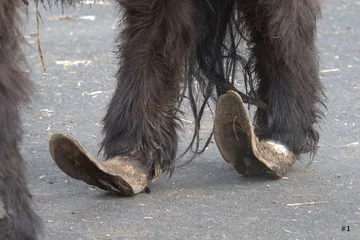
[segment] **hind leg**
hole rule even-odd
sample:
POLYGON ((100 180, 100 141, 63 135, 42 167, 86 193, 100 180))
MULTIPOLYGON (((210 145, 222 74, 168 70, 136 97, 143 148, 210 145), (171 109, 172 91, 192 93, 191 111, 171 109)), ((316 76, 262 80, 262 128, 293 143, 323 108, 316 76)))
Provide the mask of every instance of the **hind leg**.
POLYGON ((26 185, 25 176, 25 164, 19 150, 19 145, 22 138, 22 126, 19 114, 19 106, 28 100, 29 95, 31 88, 27 73, 23 72, 24 62, 24 57, 21 51, 20 44, 22 40, 22 36, 19 30, 19 24, 21 23, 20 14, 24 7, 22 0, 2 0, 0 3, 0 27, 1 31, 0 38, 0 165, 0 239, 14 240, 23 239, 35 240, 39 238, 41 233, 41 221, 32 208, 32 202, 30 193, 26 185))
POLYGON ((124 10, 125 29, 120 33, 117 44, 120 67, 117 73, 117 87, 109 105, 107 112, 103 120, 105 137, 102 144, 107 159, 119 156, 128 157, 133 161, 139 162, 152 178, 162 173, 172 173, 177 150, 178 137, 176 131, 178 124, 177 111, 176 105, 179 99, 179 94, 184 75, 186 59, 193 46, 194 36, 194 7, 191 0, 177 1, 157 0, 118 1, 124 10))
POLYGON ((235 167, 239 172, 247 175, 258 174, 268 174, 277 178, 283 176, 290 168, 300 153, 307 152, 316 153, 316 148, 319 136, 314 127, 321 114, 318 106, 322 104, 323 88, 318 75, 318 59, 315 45, 316 19, 320 9, 319 2, 315 0, 298 1, 294 0, 285 1, 277 0, 272 1, 268 0, 237 0, 237 6, 241 14, 238 19, 244 21, 251 50, 246 72, 254 78, 251 82, 256 90, 256 97, 267 105, 266 109, 257 109, 255 116, 255 133, 239 95, 231 91, 219 97, 216 115, 214 133, 220 151, 225 159, 235 167))
POLYGON ((176 131, 179 123, 177 116, 180 93, 186 70, 186 61, 194 45, 195 31, 194 11, 193 0, 176 1, 160 0, 128 0, 118 2, 124 13, 121 26, 122 30, 117 39, 116 46, 120 67, 117 73, 117 85, 106 114, 103 120, 103 132, 105 136, 102 145, 106 161, 100 162, 93 158, 71 137, 62 135, 54 135, 50 141, 51 154, 60 168, 71 177, 82 180, 89 184, 94 185, 106 190, 128 195, 133 195, 146 190, 147 182, 163 174, 173 172, 177 150, 178 139, 176 131))
POLYGON ((321 114, 318 104, 322 104, 323 88, 318 75, 318 56, 315 44, 316 32, 316 20, 320 10, 320 0, 310 0, 300 1, 294 0, 282 1, 278 0, 272 1, 261 1, 239 0, 239 6, 244 14, 250 34, 256 77, 258 81, 258 87, 257 91, 258 97, 268 105, 268 110, 257 109, 255 119, 256 133, 262 139, 270 140, 285 145, 292 153, 315 152, 319 136, 314 127, 321 114))

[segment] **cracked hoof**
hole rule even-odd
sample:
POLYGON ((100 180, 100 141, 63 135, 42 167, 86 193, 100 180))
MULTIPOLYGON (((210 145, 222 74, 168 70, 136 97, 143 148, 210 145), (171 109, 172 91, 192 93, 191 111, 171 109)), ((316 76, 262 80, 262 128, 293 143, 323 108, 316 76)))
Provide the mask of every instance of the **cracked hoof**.
POLYGON ((53 159, 60 169, 69 176, 75 179, 81 180, 90 185, 96 186, 104 190, 114 193, 131 196, 141 192, 148 192, 149 190, 147 186, 149 178, 149 173, 145 171, 138 161, 124 157, 117 157, 104 161, 98 161, 92 156, 74 139, 71 136, 62 134, 53 134, 49 142, 50 151, 53 159))
POLYGON ((270 141, 259 141, 255 134, 250 120, 241 98, 235 91, 228 91, 227 93, 220 96, 217 101, 216 114, 214 128, 214 134, 216 143, 221 154, 226 161, 231 164, 240 174, 249 175, 266 175, 275 178, 280 178, 286 174, 295 162, 297 158, 292 152, 288 151, 286 147, 278 143, 270 141))

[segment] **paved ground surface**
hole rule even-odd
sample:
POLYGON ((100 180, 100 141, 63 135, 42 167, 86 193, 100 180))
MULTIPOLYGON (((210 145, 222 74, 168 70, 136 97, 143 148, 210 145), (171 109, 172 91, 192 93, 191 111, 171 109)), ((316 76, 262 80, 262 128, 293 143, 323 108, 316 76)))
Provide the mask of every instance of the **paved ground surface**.
MULTIPOLYGON (((28 166, 29 186, 34 196, 37 210, 44 220, 46 227, 46 240, 77 239, 295 239, 360 239, 360 156, 360 35, 359 24, 360 0, 326 0, 318 34, 318 45, 322 56, 321 65, 321 77, 327 90, 328 102, 326 121, 322 126, 322 135, 319 152, 313 164, 306 168, 307 156, 303 157, 305 163, 297 163, 288 174, 288 180, 271 181, 264 179, 249 179, 241 176, 221 158, 214 144, 200 157, 190 164, 176 170, 173 178, 159 180, 151 186, 152 194, 141 194, 135 197, 116 197, 68 177, 55 166, 48 151, 48 140, 51 134, 58 132, 71 134, 93 153, 97 153, 102 136, 99 124, 114 88, 115 57, 111 51, 116 21, 114 5, 85 5, 81 8, 64 10, 67 17, 60 21, 61 10, 53 8, 51 12, 42 11, 41 40, 48 71, 42 75, 36 45, 35 11, 32 5, 29 14, 29 23, 26 28, 28 42, 27 55, 32 71, 32 76, 37 88, 32 104, 23 109, 25 132, 23 151, 28 166), (316 202, 311 205, 300 205, 308 202, 316 202), (343 226, 349 231, 342 231, 343 226)), ((191 124, 186 123, 185 137, 189 136, 191 124)))

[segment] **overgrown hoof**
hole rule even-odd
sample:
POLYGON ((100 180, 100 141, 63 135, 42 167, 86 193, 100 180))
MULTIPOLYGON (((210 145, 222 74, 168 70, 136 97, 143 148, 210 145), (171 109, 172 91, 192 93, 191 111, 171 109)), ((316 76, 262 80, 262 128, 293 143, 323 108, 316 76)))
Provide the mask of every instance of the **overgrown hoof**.
POLYGON ((145 171, 141 164, 136 160, 124 157, 117 157, 104 161, 98 161, 90 154, 74 139, 71 136, 62 134, 53 134, 49 142, 50 151, 53 159, 60 169, 69 176, 75 179, 81 180, 90 185, 96 186, 104 190, 114 193, 131 196, 149 190, 147 186, 149 179, 149 173, 145 171))
POLYGON ((216 143, 221 154, 226 161, 231 164, 240 174, 249 175, 264 175, 276 178, 280 178, 286 174, 297 159, 297 156, 291 152, 283 145, 269 141, 259 141, 255 134, 250 120, 241 98, 235 91, 228 91, 227 93, 220 96, 217 101, 215 122, 214 127, 214 134, 216 143))

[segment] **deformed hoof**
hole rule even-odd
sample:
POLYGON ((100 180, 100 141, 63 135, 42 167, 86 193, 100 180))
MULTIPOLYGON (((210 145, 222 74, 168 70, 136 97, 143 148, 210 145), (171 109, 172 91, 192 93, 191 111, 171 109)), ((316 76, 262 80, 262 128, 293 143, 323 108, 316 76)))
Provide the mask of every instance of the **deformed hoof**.
POLYGON ((131 196, 141 192, 148 192, 149 190, 147 186, 149 179, 149 173, 143 168, 139 162, 133 159, 124 157, 118 157, 110 159, 106 161, 98 161, 92 156, 74 139, 71 136, 62 134, 54 134, 49 141, 50 152, 55 162, 62 171, 71 177, 85 182, 90 185, 96 186, 104 190, 114 193, 131 196))
POLYGON ((297 158, 293 153, 287 150, 285 146, 271 141, 259 141, 255 134, 250 120, 241 98, 235 91, 228 91, 227 93, 220 96, 217 101, 215 122, 214 127, 214 134, 216 143, 221 154, 226 161, 231 164, 240 174, 249 175, 266 175, 275 178, 279 178, 286 174, 295 162, 297 158))

